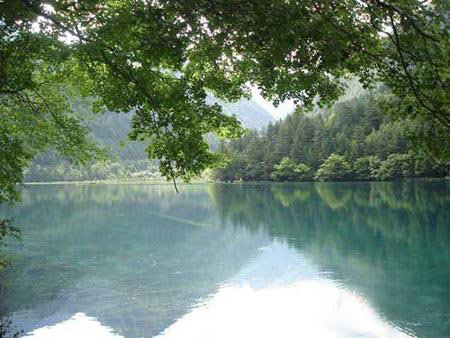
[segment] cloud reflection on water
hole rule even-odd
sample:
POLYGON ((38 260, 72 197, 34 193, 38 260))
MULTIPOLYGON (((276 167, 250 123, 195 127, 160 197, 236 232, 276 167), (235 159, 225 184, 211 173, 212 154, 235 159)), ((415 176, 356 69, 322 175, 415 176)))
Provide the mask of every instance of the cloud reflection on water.
POLYGON ((322 337, 367 337, 400 338, 413 337, 401 331, 380 317, 363 296, 344 288, 336 282, 326 278, 300 254, 280 243, 274 243, 269 250, 265 250, 237 276, 226 283, 211 297, 197 306, 165 330, 158 338, 257 337, 322 337))
MULTIPOLYGON (((323 338, 360 337, 406 338, 411 337, 383 319, 361 295, 345 288, 336 281, 330 280, 300 253, 288 247, 285 243, 275 241, 270 245, 257 250, 258 254, 237 274, 222 285, 214 294, 200 302, 187 313, 163 331, 158 337, 167 338, 276 337, 318 337, 323 338)), ((78 313, 69 319, 53 325, 34 330, 27 336, 36 338, 71 337, 122 337, 94 318, 89 317, 82 313, 78 313)))

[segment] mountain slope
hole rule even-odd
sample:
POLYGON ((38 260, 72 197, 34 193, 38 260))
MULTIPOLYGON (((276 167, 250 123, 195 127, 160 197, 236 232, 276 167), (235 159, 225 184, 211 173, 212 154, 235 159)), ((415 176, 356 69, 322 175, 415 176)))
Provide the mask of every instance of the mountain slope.
MULTIPOLYGON (((93 119, 88 122, 88 126, 92 129, 92 135, 98 143, 110 149, 114 154, 118 156, 123 160, 138 160, 146 158, 145 151, 145 144, 141 142, 132 142, 128 140, 127 136, 130 129, 130 123, 133 115, 132 113, 124 114, 107 113, 107 114, 98 115, 93 119), (126 143, 122 147, 121 143, 126 143)), ((229 115, 235 115, 245 128, 260 130, 275 120, 269 112, 252 100, 248 100, 225 104, 214 99, 209 99, 210 103, 217 102, 223 106, 223 111, 229 115)))
MULTIPOLYGON (((113 156, 117 157, 123 161, 129 161, 146 160, 147 158, 145 151, 146 144, 142 142, 131 141, 127 138, 130 130, 130 123, 134 113, 115 113, 93 114, 87 109, 88 105, 81 102, 77 104, 77 109, 80 113, 85 118, 86 124, 91 130, 92 137, 101 145, 109 149, 113 156)), ((234 115, 240 120, 244 127, 251 129, 261 129, 275 120, 269 112, 252 100, 247 100, 234 103, 223 103, 214 99, 209 97, 207 102, 212 103, 217 102, 222 105, 225 113, 229 115, 234 115)), ((39 156, 40 157, 34 162, 40 165, 54 165, 61 161, 55 154, 50 153, 39 156)), ((214 150, 217 143, 217 139, 212 135, 206 136, 214 150)))
POLYGON ((235 115, 238 119, 242 123, 245 128, 252 129, 261 130, 269 124, 275 122, 275 120, 271 113, 264 108, 253 100, 242 100, 235 103, 224 103, 220 101, 215 101, 222 105, 224 112, 229 115, 235 115))

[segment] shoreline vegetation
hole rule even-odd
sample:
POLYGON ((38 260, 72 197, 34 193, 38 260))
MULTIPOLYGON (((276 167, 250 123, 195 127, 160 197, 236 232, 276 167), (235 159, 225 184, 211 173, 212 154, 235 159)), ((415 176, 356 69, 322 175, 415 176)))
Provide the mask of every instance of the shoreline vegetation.
MULTIPOLYGON (((449 38, 450 26, 448 1, 253 1, 138 1, 0 0, 0 205, 20 202, 23 185, 50 184, 168 184, 177 191, 177 185, 213 182, 317 182, 396 181, 450 177, 450 99, 449 38), (279 109, 284 102, 295 105, 295 111, 278 121, 251 99, 255 91, 279 109), (261 112, 259 118, 251 117, 252 112, 261 112)), ((6 237, 20 236, 10 219, 0 219, 0 272, 6 237)), ((5 327, 0 310, 0 338, 5 327)))
MULTIPOLYGON (((312 183, 356 183, 379 182, 395 182, 418 181, 450 181, 450 176, 445 177, 431 177, 411 178, 407 178, 392 180, 380 180, 376 181, 372 180, 350 180, 320 181, 316 180, 280 181, 266 180, 268 181, 246 181, 242 180, 228 181, 213 180, 207 179, 202 180, 202 179, 193 180, 189 182, 176 182, 177 186, 182 185, 211 184, 266 184, 270 183, 275 184, 289 184, 312 183)), ((26 186, 29 185, 110 185, 132 184, 153 185, 173 185, 173 182, 164 180, 147 179, 135 180, 136 179, 110 180, 106 179, 104 180, 95 180, 73 181, 53 181, 31 182, 25 182, 22 184, 26 186)))
POLYGON ((436 156, 438 149, 434 152, 428 152, 417 146, 417 141, 412 135, 420 126, 417 122, 410 120, 403 120, 384 114, 381 108, 381 103, 389 94, 382 88, 365 94, 355 83, 355 90, 361 91, 354 98, 337 103, 329 109, 318 109, 310 113, 299 108, 284 119, 269 125, 263 131, 249 131, 239 139, 221 142, 219 149, 229 160, 224 166, 213 171, 215 179, 228 181, 241 179, 245 181, 263 180, 286 181, 385 181, 414 178, 437 177, 448 177, 450 173, 450 160, 436 156))
MULTIPOLYGON (((162 179, 161 180, 147 179, 142 179, 138 180, 134 179, 113 180, 106 179, 102 180, 94 180, 72 181, 44 181, 28 182, 24 182, 23 185, 86 185, 109 184, 135 184, 158 185, 173 185, 173 182, 162 179)), ((194 184, 215 183, 210 181, 194 180, 190 182, 176 182, 177 185, 190 185, 194 184)))
MULTIPOLYGON (((213 135, 208 139, 209 147, 222 160, 213 167, 190 177, 196 177, 194 181, 267 181, 387 181, 431 177, 443 178, 450 176, 450 160, 438 157, 434 154, 417 147, 416 140, 411 136, 419 126, 416 121, 398 119, 392 116, 384 114, 380 104, 389 94, 383 86, 371 91, 364 90, 359 82, 350 80, 347 96, 332 106, 321 108, 316 106, 313 111, 306 111, 299 107, 286 117, 259 130, 249 129, 240 138, 220 140, 213 135)), ((116 137, 126 137, 126 126, 118 120, 110 123, 115 131, 112 135, 103 135, 99 126, 92 123, 92 133, 99 142, 107 147, 112 156, 105 159, 81 165, 57 155, 54 151, 38 156, 24 172, 24 182, 52 182, 56 181, 93 182, 103 181, 167 183, 157 161, 150 160, 143 149, 135 144, 124 147, 118 145, 116 137)), ((182 178, 178 178, 177 184, 181 184, 182 178)))

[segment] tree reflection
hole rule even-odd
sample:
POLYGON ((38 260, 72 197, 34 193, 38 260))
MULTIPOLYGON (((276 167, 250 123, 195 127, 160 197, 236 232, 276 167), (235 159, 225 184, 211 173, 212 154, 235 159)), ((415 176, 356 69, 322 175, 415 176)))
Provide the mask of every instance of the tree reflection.
POLYGON ((0 307, 5 307, 16 325, 28 332, 45 325, 51 325, 68 320, 80 311, 113 328, 118 333, 125 336, 151 336, 156 334, 189 309, 192 304, 213 292, 217 284, 235 274, 248 258, 268 239, 264 236, 250 236, 247 230, 222 229, 212 222, 216 215, 203 186, 180 187, 181 194, 177 194, 171 185, 127 185, 67 186, 36 186, 25 190, 23 203, 10 210, 0 209, 0 213, 9 213, 24 225, 23 248, 13 244, 8 246, 13 260, 12 268, 5 272, 5 289, 0 300, 0 307))
POLYGON ((223 224, 248 228, 253 231, 264 228, 272 238, 281 239, 310 258, 323 269, 332 273, 335 278, 367 295, 388 318, 414 326, 414 331, 424 334, 428 337, 440 337, 450 329, 448 321, 448 309, 450 305, 450 295, 448 289, 450 258, 450 183, 443 181, 428 182, 417 181, 390 183, 311 183, 283 185, 244 185, 238 186, 222 185, 210 186, 209 192, 215 204, 223 224))
MULTIPOLYGON (((389 183, 330 183, 215 185, 195 185, 182 187, 178 195, 170 185, 38 186, 25 190, 22 204, 11 211, 0 205, 0 214, 15 216, 24 226, 24 247, 15 265, 18 269, 9 276, 13 282, 1 301, 12 311, 36 311, 36 323, 53 311, 61 316, 60 309, 69 304, 87 309, 86 314, 99 318, 121 332, 127 333, 132 324, 148 332, 159 332, 169 321, 162 312, 178 317, 196 300, 215 290, 217 284, 235 274, 260 247, 276 242, 299 252, 337 282, 364 295, 375 309, 389 320, 415 331, 418 336, 443 337, 450 328, 448 320, 450 267, 450 182, 440 181, 431 182, 416 181, 389 183), (99 287, 107 301, 91 304, 99 287), (68 293, 78 296, 68 300, 64 298, 68 293), (148 318, 144 324, 138 318, 148 318), (118 309, 117 304, 127 304, 118 309)), ((67 311, 67 319, 74 314, 67 311)))

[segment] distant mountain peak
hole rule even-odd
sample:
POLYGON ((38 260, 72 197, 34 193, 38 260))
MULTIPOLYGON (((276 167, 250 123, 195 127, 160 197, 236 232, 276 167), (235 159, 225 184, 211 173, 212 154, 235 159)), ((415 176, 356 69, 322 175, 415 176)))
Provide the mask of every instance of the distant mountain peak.
POLYGON ((208 96, 207 101, 208 104, 217 103, 221 105, 224 113, 228 115, 235 115, 245 128, 260 130, 267 126, 268 124, 276 121, 270 112, 255 101, 251 99, 249 100, 241 100, 237 102, 229 103, 222 101, 210 96, 208 96))

